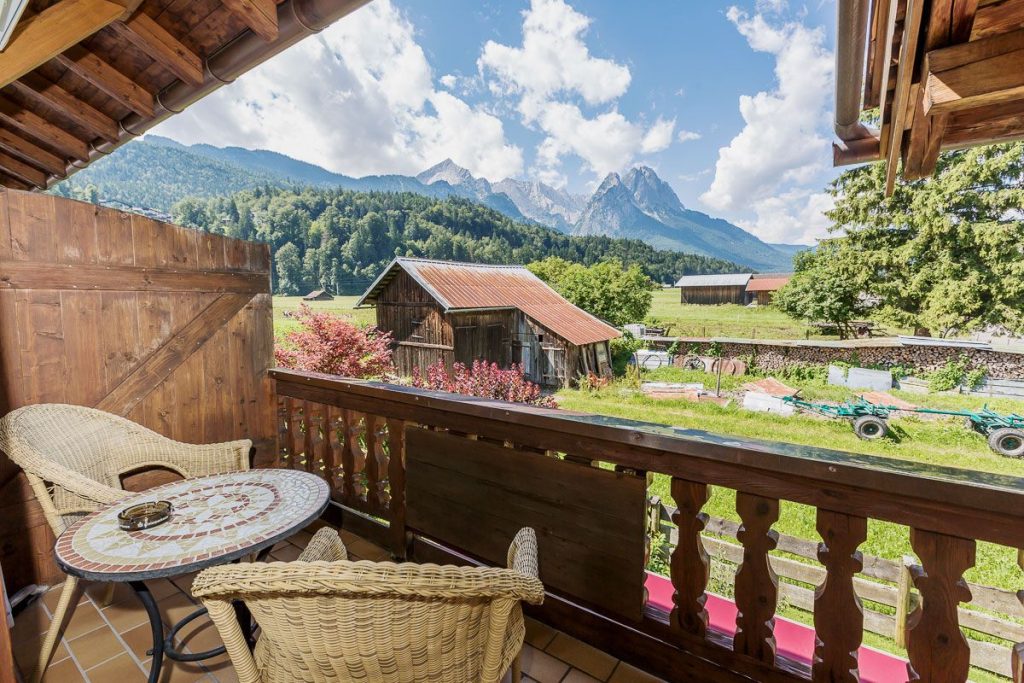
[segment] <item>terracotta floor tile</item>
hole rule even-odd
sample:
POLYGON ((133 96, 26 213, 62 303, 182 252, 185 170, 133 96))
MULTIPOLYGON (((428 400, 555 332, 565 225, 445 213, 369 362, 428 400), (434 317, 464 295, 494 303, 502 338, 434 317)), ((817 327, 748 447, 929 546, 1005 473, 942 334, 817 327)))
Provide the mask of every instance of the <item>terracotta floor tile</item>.
POLYGON ((98 607, 102 609, 104 606, 103 602, 107 595, 109 590, 113 590, 113 596, 110 604, 121 602, 134 597, 134 592, 129 585, 122 583, 90 583, 85 590, 87 597, 98 607), (113 589, 108 587, 113 586, 113 589))
POLYGON ((617 664, 617 660, 611 656, 585 643, 560 632, 559 631, 549 645, 545 648, 546 652, 568 663, 574 667, 602 681, 609 677, 617 664))
POLYGON ((207 651, 223 645, 220 635, 213 623, 208 617, 201 617, 180 632, 181 645, 194 653, 207 651))
POLYGON ((602 683, 602 681, 591 676, 576 669, 571 669, 567 675, 562 679, 562 683, 602 683))
POLYGON ((624 662, 620 662, 609 679, 609 683, 665 683, 662 679, 658 678, 636 668, 624 662))
POLYGON ((147 621, 147 623, 128 630, 121 633, 121 638, 127 645, 130 651, 141 661, 146 660, 149 656, 146 651, 152 648, 152 638, 151 629, 147 621))
POLYGON ((297 560, 302 550, 290 543, 284 542, 277 545, 273 550, 270 557, 275 561, 286 562, 297 560))
POLYGON ((145 676, 138 664, 132 657, 125 653, 87 670, 87 675, 92 683, 137 683, 145 680, 145 676))
POLYGON ((105 626, 94 630, 82 636, 67 641, 68 646, 82 668, 87 670, 124 652, 124 648, 112 630, 105 626))
POLYGON ((121 633, 142 624, 148 624, 148 616, 145 609, 139 600, 133 595, 127 600, 118 602, 102 610, 102 615, 113 627, 117 632, 121 633))
POLYGON ((525 621, 526 630, 525 641, 532 646, 543 650, 550 644, 556 633, 554 629, 547 625, 533 619, 527 618, 525 621))
POLYGON ((204 660, 203 665, 219 683, 237 683, 238 679, 232 664, 227 654, 210 660, 204 660))
POLYGON ((42 679, 43 683, 82 683, 85 681, 78 668, 69 657, 60 662, 50 665, 42 679))
POLYGON ((74 609, 69 621, 66 621, 66 627, 64 633, 64 637, 69 640, 76 638, 100 627, 105 627, 106 623, 101 617, 99 612, 89 601, 78 604, 74 609))
POLYGON ((569 669, 569 665, 552 656, 525 644, 522 653, 522 671, 540 683, 559 683, 569 669))
POLYGON ((173 578, 172 581, 181 591, 187 595, 191 595, 191 586, 198 572, 194 572, 173 578))
POLYGON ((193 602, 184 594, 179 592, 171 596, 160 600, 158 604, 160 613, 165 623, 168 627, 172 626, 180 621, 187 616, 202 606, 193 602))
MULTIPOLYGON (((60 597, 63 587, 63 583, 52 588, 43 596, 42 600, 51 614, 54 612, 60 597)), ((84 601, 85 596, 79 587, 79 593, 78 602, 84 601)))
MULTIPOLYGON (((35 639, 22 641, 13 643, 13 654, 18 667, 25 675, 26 680, 36 664, 45 635, 40 633, 35 639)), ((51 665, 68 658, 68 652, 63 643, 58 643, 51 660, 51 665)))
POLYGON ((147 581, 146 584, 152 594, 157 601, 161 601, 169 597, 180 593, 180 590, 169 580, 163 579, 152 581, 147 581))
MULTIPOLYGON (((203 667, 196 663, 191 663, 177 662, 165 659, 161 670, 160 683, 194 683, 197 681, 203 681, 208 682, 211 680, 203 667)), ((148 673, 151 660, 147 660, 143 665, 144 670, 148 673)))
POLYGON ((49 627, 50 617, 42 601, 38 600, 18 614, 10 636, 15 644, 23 640, 34 640, 41 634, 45 633, 49 627))

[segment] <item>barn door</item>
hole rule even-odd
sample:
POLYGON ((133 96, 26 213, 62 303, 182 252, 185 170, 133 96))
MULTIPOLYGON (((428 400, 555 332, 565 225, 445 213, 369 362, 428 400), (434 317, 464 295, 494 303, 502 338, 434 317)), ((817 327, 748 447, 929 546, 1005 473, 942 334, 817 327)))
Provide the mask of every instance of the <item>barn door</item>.
MULTIPOLYGON (((121 415, 177 440, 206 443, 249 437, 271 457, 275 421, 271 387, 265 373, 271 363, 273 339, 268 247, 165 224, 140 216, 44 194, 0 191, 0 413, 27 404, 55 402, 90 406, 121 415)), ((0 502, 0 544, 6 547, 10 535, 21 536, 14 548, 31 537, 42 520, 21 503, 26 502, 17 468, 0 459, 0 502)), ((22 558, 6 563, 9 582, 17 588, 29 579, 44 584, 46 576, 26 577, 34 562, 22 558)), ((52 537, 40 561, 48 567, 52 537)))

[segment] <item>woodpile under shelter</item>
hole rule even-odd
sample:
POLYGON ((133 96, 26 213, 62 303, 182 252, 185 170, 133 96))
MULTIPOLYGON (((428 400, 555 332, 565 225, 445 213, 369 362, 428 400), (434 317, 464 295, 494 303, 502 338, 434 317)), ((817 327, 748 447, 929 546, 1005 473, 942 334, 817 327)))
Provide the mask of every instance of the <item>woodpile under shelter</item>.
POLYGON ((715 305, 720 304, 745 304, 746 288, 752 276, 750 273, 736 274, 696 275, 680 277, 675 286, 680 288, 681 303, 686 304, 715 305))
POLYGON ((621 335, 618 330, 572 304, 523 266, 483 265, 397 257, 360 299, 357 306, 376 305, 377 328, 393 333, 395 363, 400 374, 407 375, 441 361, 450 366, 456 362, 468 365, 480 359, 505 367, 520 363, 528 379, 544 386, 562 386, 587 373, 602 375, 610 370, 610 340, 621 335))
POLYGON ((834 147, 835 166, 881 160, 887 164, 886 194, 892 194, 898 172, 907 180, 921 179, 934 173, 940 151, 1024 139, 1024 4, 1018 0, 837 0, 835 133, 839 141, 834 147), (871 112, 868 124, 863 119, 862 112, 871 112))
POLYGON ((746 285, 745 294, 745 304, 767 305, 771 304, 774 294, 792 279, 790 274, 754 274, 746 285))
POLYGON ((302 298, 305 301, 330 301, 334 299, 333 295, 325 289, 318 289, 311 292, 302 298))

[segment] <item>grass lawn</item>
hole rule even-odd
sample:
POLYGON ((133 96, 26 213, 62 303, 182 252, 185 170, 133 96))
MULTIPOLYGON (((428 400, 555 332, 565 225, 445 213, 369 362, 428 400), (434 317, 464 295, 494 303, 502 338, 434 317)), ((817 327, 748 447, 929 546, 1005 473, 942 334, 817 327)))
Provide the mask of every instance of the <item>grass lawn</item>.
MULTIPOLYGON (((650 322, 658 321, 658 325, 670 327, 669 334, 677 336, 743 337, 789 339, 803 339, 810 327, 770 307, 749 307, 732 304, 712 306, 685 304, 680 304, 680 289, 656 289, 649 317, 650 322)), ((815 334, 812 330, 812 337, 825 338, 815 334)))
POLYGON ((285 316, 285 312, 297 311, 302 303, 306 303, 311 309, 327 311, 351 317, 354 322, 361 325, 371 325, 376 323, 375 308, 354 309, 359 296, 337 296, 331 301, 323 301, 303 302, 301 296, 274 296, 273 300, 275 337, 297 328, 297 324, 285 316))

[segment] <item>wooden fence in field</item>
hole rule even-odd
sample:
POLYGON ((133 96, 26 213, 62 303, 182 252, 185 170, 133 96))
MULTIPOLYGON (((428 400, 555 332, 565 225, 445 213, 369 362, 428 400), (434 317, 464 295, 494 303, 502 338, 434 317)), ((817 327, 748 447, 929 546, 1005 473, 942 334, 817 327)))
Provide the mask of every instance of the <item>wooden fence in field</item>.
MULTIPOLYGON (((1015 644, 1024 642, 1024 624, 1012 618, 1024 620, 1024 608, 1015 592, 968 582, 972 598, 969 607, 958 608, 960 625, 966 629, 971 652, 971 665, 1007 677, 1011 677, 1011 646, 979 640, 971 633, 982 634, 1015 644)), ((906 619, 920 600, 914 589, 909 568, 913 560, 908 557, 902 562, 864 555, 862 575, 854 578, 854 586, 864 605, 864 627, 867 631, 892 639, 899 648, 905 647, 906 619)), ((827 570, 818 562, 818 544, 810 540, 780 533, 777 550, 800 558, 813 560, 814 564, 774 554, 769 561, 779 578, 787 580, 779 582, 779 598, 794 607, 807 612, 813 612, 814 587, 821 585, 827 570)), ((744 548, 736 542, 739 523, 711 516, 704 530, 703 544, 711 560, 734 566, 742 562, 744 548)), ((676 509, 659 503, 652 510, 661 533, 670 546, 675 547, 679 531, 670 521, 676 509)))

